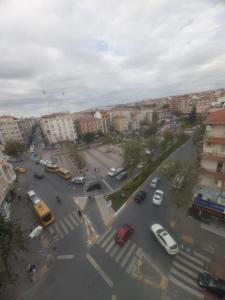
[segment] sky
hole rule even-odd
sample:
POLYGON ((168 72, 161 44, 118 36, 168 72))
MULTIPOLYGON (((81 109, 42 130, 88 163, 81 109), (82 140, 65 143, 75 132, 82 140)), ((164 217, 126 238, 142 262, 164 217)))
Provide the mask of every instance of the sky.
POLYGON ((19 117, 40 116, 47 113, 62 111, 74 112, 86 109, 172 95, 176 95, 225 87, 225 0, 75 0, 0 0, 0 115, 14 115, 19 117))

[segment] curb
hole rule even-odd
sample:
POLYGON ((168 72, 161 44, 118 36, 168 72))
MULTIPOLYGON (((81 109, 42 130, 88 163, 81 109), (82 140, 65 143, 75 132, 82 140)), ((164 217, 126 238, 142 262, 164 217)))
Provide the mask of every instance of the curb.
POLYGON ((138 189, 135 190, 125 202, 116 212, 109 222, 106 225, 106 227, 110 226, 113 222, 114 220, 121 212, 131 201, 134 195, 141 187, 143 185, 147 182, 152 175, 152 173, 158 170, 162 164, 163 163, 179 149, 182 149, 186 144, 190 142, 190 140, 189 138, 186 142, 179 147, 166 158, 162 161, 158 167, 154 170, 138 188, 138 189))

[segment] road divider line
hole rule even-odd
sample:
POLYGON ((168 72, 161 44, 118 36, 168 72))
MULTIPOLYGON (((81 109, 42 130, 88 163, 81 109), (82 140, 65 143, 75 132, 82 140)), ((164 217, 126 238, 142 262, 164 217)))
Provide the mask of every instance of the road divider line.
POLYGON ((112 281, 109 277, 99 265, 90 254, 86 254, 86 257, 87 259, 94 268, 99 274, 102 278, 107 284, 111 289, 114 285, 114 283, 112 281))
POLYGON ((112 187, 104 180, 106 179, 102 179, 102 182, 112 191, 114 191, 112 187))
POLYGON ((72 259, 76 256, 72 254, 68 254, 66 255, 60 255, 56 257, 58 260, 67 260, 72 259))

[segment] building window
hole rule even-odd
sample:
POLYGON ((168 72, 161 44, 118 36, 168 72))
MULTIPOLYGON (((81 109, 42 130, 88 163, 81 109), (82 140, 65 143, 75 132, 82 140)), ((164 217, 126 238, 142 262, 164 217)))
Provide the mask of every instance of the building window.
POLYGON ((220 172, 222 171, 223 163, 222 162, 218 162, 217 166, 217 170, 215 171, 220 172))

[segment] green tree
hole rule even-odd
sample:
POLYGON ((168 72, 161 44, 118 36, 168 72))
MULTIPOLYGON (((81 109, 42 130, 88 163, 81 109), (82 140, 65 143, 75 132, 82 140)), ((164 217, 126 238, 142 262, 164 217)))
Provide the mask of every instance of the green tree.
POLYGON ((126 167, 131 174, 136 167, 143 159, 144 149, 143 151, 143 146, 139 141, 134 139, 129 139, 131 140, 127 140, 123 145, 123 155, 124 167, 126 167))
POLYGON ((104 144, 108 144, 113 143, 114 140, 112 135, 108 133, 104 135, 103 138, 103 142, 104 144))
POLYGON ((152 118, 152 120, 153 124, 157 124, 158 120, 159 120, 159 116, 157 112, 155 111, 153 111, 152 118))
POLYGON ((194 105, 193 104, 192 109, 188 116, 188 122, 192 125, 194 125, 195 124, 197 119, 196 114, 196 105, 194 105))
POLYGON ((81 127, 79 121, 75 121, 75 123, 74 124, 78 139, 79 140, 83 139, 82 138, 82 132, 81 127))
POLYGON ((79 151, 78 150, 76 147, 76 146, 73 142, 69 141, 65 141, 64 143, 68 151, 73 158, 75 162, 76 163, 78 168, 81 169, 85 167, 86 163, 84 155, 79 151))
POLYGON ((5 145, 5 149, 4 151, 7 155, 12 156, 14 157, 19 155, 22 154, 24 146, 23 148, 23 146, 20 142, 16 141, 15 141, 11 140, 13 141, 8 141, 5 145))
POLYGON ((82 138, 84 142, 88 144, 92 143, 95 139, 95 133, 91 132, 87 132, 89 133, 84 134, 82 138))
POLYGON ((9 221, 4 220, 1 216, 0 219, 0 283, 6 283, 11 280, 12 280, 12 266, 14 261, 18 256, 19 252, 27 250, 27 242, 25 238, 25 234, 21 229, 20 225, 17 224, 9 221))
POLYGON ((166 144, 170 143, 174 140, 175 136, 175 135, 174 131, 173 131, 169 129, 165 130, 165 131, 163 135, 163 139, 164 138, 166 144))
POLYGON ((147 148, 151 151, 157 149, 158 145, 159 147, 159 142, 158 138, 154 135, 152 135, 146 140, 146 144, 147 148))

